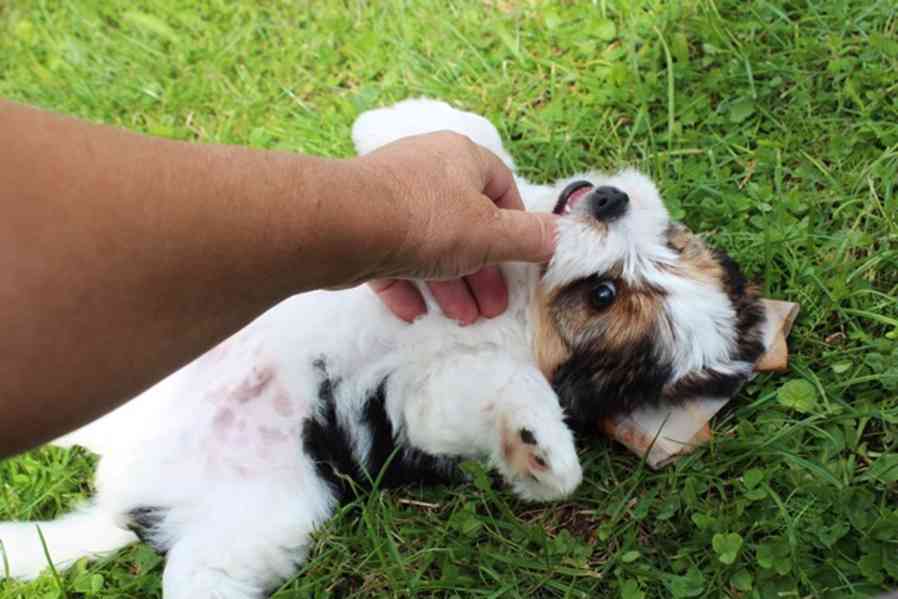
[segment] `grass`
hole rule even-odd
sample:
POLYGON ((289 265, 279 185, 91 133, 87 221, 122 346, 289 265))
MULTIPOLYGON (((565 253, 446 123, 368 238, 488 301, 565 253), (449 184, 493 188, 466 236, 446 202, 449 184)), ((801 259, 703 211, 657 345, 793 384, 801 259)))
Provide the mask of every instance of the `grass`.
MULTIPOLYGON (((543 507, 523 506, 477 473, 466 487, 376 494, 349 506, 322 531, 306 568, 274 594, 276 598, 344 596, 447 597, 862 597, 898 585, 898 117, 898 19, 892 0, 625 2, 399 1, 369 2, 78 1, 14 0, 0 4, 0 95, 156 135, 339 155, 351 153, 349 126, 360 111, 409 96, 432 95, 486 115, 497 123, 525 175, 544 181, 585 168, 637 164, 655 176, 673 213, 732 253, 765 287, 767 295, 800 302, 804 309, 791 338, 791 373, 760 376, 716 419, 714 443, 661 472, 651 472, 623 450, 597 438, 582 449, 587 481, 569 502, 543 507)), ((87 495, 93 459, 83 452, 44 449, 0 464, 0 519, 52 517, 87 495)), ((158 597, 162 562, 147 547, 137 546, 95 563, 27 584, 0 582, 0 598, 158 597)))

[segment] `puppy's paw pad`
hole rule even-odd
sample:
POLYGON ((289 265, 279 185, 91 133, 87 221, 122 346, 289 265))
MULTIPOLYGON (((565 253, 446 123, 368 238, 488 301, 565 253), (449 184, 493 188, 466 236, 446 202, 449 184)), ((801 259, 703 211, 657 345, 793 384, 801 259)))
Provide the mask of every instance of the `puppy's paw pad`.
POLYGON ((499 469, 517 494, 524 499, 540 501, 556 499, 571 494, 582 478, 581 468, 574 449, 572 436, 563 423, 518 425, 513 418, 501 426, 500 436, 501 442, 499 461, 499 469))
POLYGON ((528 477, 538 481, 538 475, 544 472, 549 468, 544 452, 540 447, 532 431, 527 428, 521 428, 515 432, 509 431, 503 431, 502 446, 502 452, 504 460, 514 474, 521 477, 528 477))

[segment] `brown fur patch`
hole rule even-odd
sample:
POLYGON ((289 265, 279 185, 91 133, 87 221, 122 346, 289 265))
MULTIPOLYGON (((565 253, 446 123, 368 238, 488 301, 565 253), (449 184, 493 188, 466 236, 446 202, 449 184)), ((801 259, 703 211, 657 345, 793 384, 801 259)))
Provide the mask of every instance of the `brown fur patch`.
POLYGON ((536 454, 536 446, 523 440, 519 431, 510 430, 506 422, 501 425, 501 445, 503 456, 514 472, 520 476, 533 476, 533 472, 544 472, 548 467, 543 458, 536 454))
POLYGON ((556 293, 548 296, 540 283, 537 287, 529 307, 530 311, 530 320, 534 323, 535 331, 533 343, 533 349, 539 369, 550 382, 557 367, 570 357, 570 350, 559 333, 556 322, 552 315, 551 306, 556 293))
MULTIPOLYGON (((540 285, 536 290, 530 304, 530 318, 534 325, 534 354, 541 372, 551 381, 558 367, 571 357, 573 347, 590 347, 601 354, 620 352, 655 336, 659 317, 662 313, 664 291, 646 286, 635 288, 618 279, 607 279, 614 283, 617 293, 614 303, 604 309, 597 309, 591 304, 590 295, 598 281, 594 279, 584 279, 573 283, 559 290, 548 292, 540 285)), ((613 269, 610 275, 618 277, 620 269, 613 269)))
POLYGON ((632 410, 636 406, 655 401, 660 398, 662 386, 670 379, 671 367, 658 348, 661 337, 659 330, 667 321, 664 305, 665 291, 647 285, 631 286, 621 279, 614 279, 616 297, 613 303, 605 307, 594 306, 593 295, 594 286, 610 280, 591 277, 568 285, 559 292, 552 305, 552 315, 559 324, 560 335, 573 350, 569 359, 557 368, 552 383, 573 428, 581 432, 594 431, 598 418, 632 410))
POLYGON ((694 236, 688 228, 680 223, 671 223, 666 230, 666 234, 668 241, 668 245, 678 253, 682 253, 686 248, 689 242, 694 236))
POLYGON ((559 324, 560 334, 568 345, 583 346, 592 346, 604 353, 619 351, 626 347, 632 347, 645 338, 654 336, 655 324, 662 310, 663 291, 649 287, 632 287, 620 279, 613 280, 617 292, 615 301, 607 308, 598 310, 591 305, 590 294, 597 281, 588 279, 567 286, 557 293, 552 304, 552 315, 559 324))
POLYGON ((696 236, 686 227, 680 223, 672 223, 667 230, 668 245, 680 254, 679 264, 677 268, 683 276, 696 280, 715 284, 719 286, 724 276, 723 268, 714 254, 705 244, 700 237, 696 236))

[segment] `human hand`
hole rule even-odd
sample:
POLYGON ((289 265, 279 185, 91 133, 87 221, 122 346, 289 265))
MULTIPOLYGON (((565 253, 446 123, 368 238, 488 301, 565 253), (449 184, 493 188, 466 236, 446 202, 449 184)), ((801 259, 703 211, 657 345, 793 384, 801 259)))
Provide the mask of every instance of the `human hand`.
MULTIPOLYGON (((473 274, 467 283, 435 284, 447 312, 467 322, 477 317, 458 308, 455 290, 462 284, 483 315, 501 311, 505 302, 502 282, 495 270, 477 271, 505 260, 544 261, 552 254, 554 227, 550 216, 524 214, 511 174, 495 157, 459 135, 443 133, 400 141, 359 159, 336 160, 286 153, 156 139, 0 101, 0 257, 15 256, 16 268, 0 270, 0 324, 8 350, 1 361, 0 392, 8 418, 0 421, 0 456, 17 452, 78 427, 145 389, 290 296, 315 289, 348 287, 381 278, 451 279, 473 274), (47 370, 63 374, 53 377, 39 376, 47 370)), ((412 319, 424 304, 408 303, 404 282, 381 296, 402 317, 412 319)))
POLYGON ((548 214, 529 214, 525 212, 511 172, 495 155, 461 135, 446 131, 402 139, 355 160, 371 179, 385 185, 392 216, 398 224, 398 244, 388 250, 381 269, 390 276, 372 281, 371 286, 391 311, 408 322, 426 311, 423 299, 415 286, 404 278, 429 279, 428 286, 445 314, 463 324, 470 324, 482 316, 490 318, 501 314, 507 307, 507 288, 495 263, 506 261, 547 262, 554 251, 555 216, 548 214))

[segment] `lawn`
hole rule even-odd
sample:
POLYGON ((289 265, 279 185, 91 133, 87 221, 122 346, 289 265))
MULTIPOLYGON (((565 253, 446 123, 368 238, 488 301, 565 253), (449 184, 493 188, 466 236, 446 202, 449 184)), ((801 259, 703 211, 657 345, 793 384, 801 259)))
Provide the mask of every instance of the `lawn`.
MULTIPOLYGON (((343 156, 351 153, 350 126, 358 112, 410 96, 433 95, 486 115, 497 124, 525 176, 542 182, 583 169, 638 165, 655 177, 673 214, 730 252, 763 285, 768 296, 802 303, 802 312, 791 338, 791 372, 758 377, 716 421, 714 443, 660 472, 652 472, 624 450, 598 438, 582 444, 586 481, 570 501, 546 506, 526 505, 491 487, 480 471, 464 487, 377 493, 348 506, 320 534, 311 561, 275 597, 759 597, 864 597, 898 585, 898 11, 893 0, 625 2, 403 1, 204 1, 8 0, 0 4, 0 96, 160 136, 343 156)), ((0 519, 51 518, 89 495, 93 458, 85 452, 43 449, 0 464, 0 519)), ((145 546, 134 546, 109 558, 27 584, 0 581, 0 599, 67 597, 158 597, 163 561, 145 546)))

